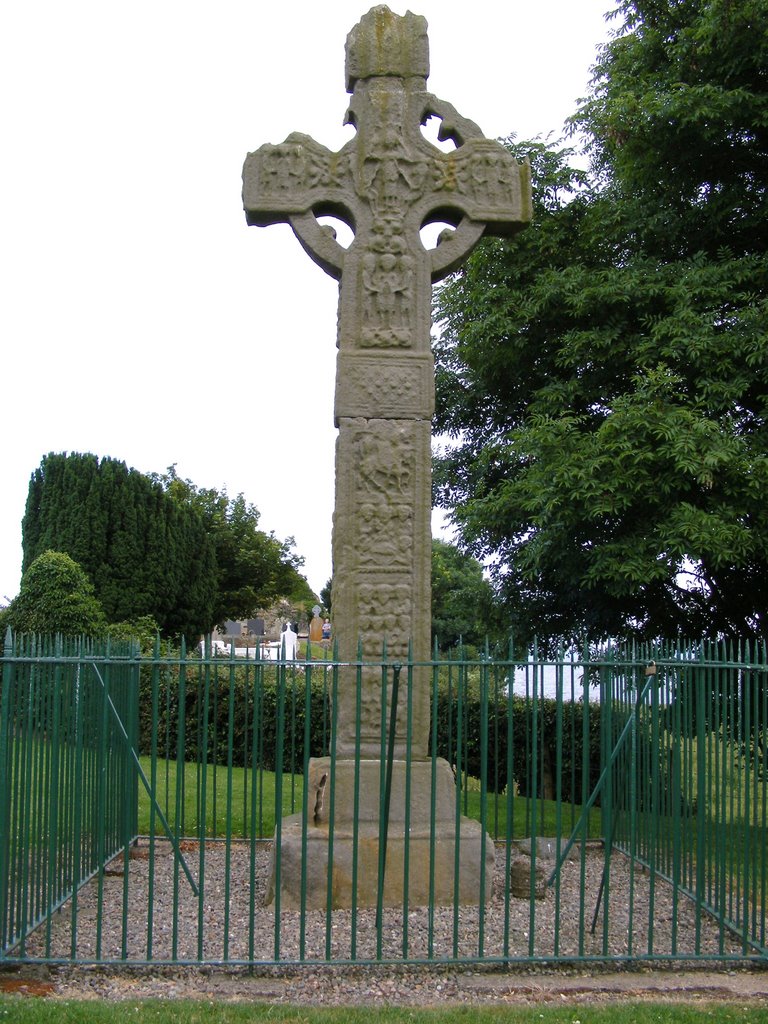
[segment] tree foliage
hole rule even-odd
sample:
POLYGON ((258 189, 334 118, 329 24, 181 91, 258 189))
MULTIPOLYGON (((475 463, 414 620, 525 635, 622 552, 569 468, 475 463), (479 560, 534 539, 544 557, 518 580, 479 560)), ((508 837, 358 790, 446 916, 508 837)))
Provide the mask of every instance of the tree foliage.
POLYGON ((436 343, 438 428, 451 438, 436 461, 436 500, 451 511, 464 542, 479 558, 493 558, 497 579, 519 632, 553 636, 700 633, 765 634, 768 599, 768 522, 763 512, 768 496, 768 270, 765 190, 768 164, 768 2, 755 0, 735 5, 725 0, 624 0, 619 8, 623 24, 599 57, 590 94, 572 121, 586 138, 592 162, 588 173, 574 169, 572 152, 536 143, 509 146, 531 160, 535 194, 534 225, 512 242, 486 241, 437 295, 436 312, 443 329, 436 343))
POLYGON ((202 519, 206 532, 213 544, 216 564, 216 596, 212 621, 221 625, 228 619, 246 619, 282 597, 307 610, 318 600, 300 570, 304 560, 293 551, 293 537, 281 542, 275 535, 258 529, 260 514, 256 506, 247 502, 242 492, 232 499, 224 490, 198 488, 191 480, 181 480, 172 465, 164 475, 153 478, 179 506, 194 509, 202 519))
POLYGON ((146 476, 114 459, 79 453, 48 454, 31 478, 23 526, 24 571, 44 551, 51 549, 69 554, 86 572, 109 623, 121 623, 130 631, 137 622, 143 636, 151 619, 165 636, 195 639, 228 618, 247 618, 279 597, 287 597, 298 604, 312 604, 316 597, 298 570, 303 561, 292 552, 292 540, 282 541, 257 529, 259 512, 240 495, 231 500, 225 491, 205 490, 178 478, 172 466, 165 476, 146 476))
POLYGON ((322 588, 321 588, 319 596, 322 607, 327 615, 330 615, 332 611, 332 578, 329 578, 322 588))
POLYGON ((195 637, 211 627, 215 595, 215 551, 198 512, 171 500, 157 483, 118 460, 77 453, 49 453, 32 475, 23 522, 23 572, 42 552, 51 549, 66 553, 83 568, 110 623, 152 616, 164 635, 195 637))
POLYGON ((96 598, 93 585, 84 571, 70 556, 62 552, 48 550, 37 556, 23 574, 19 593, 3 613, 2 628, 9 627, 18 633, 61 634, 67 636, 97 636, 105 633, 107 624, 103 609, 96 598))
POLYGON ((461 551, 455 546, 438 539, 432 539, 432 636, 443 650, 461 643, 480 648, 487 640, 493 644, 502 638, 501 618, 492 587, 484 576, 481 564, 472 556, 461 551))

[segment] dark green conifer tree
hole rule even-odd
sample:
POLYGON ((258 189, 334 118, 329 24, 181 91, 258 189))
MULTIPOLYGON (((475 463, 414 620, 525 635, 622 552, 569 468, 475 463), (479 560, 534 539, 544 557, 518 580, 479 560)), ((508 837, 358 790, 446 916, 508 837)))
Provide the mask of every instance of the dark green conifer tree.
POLYGON ((216 568, 214 548, 201 517, 194 508, 181 506, 165 494, 161 486, 118 460, 80 453, 48 454, 32 476, 23 523, 23 572, 47 549, 65 552, 81 566, 93 585, 108 620, 113 623, 148 615, 155 619, 164 635, 195 639, 215 625, 216 568))

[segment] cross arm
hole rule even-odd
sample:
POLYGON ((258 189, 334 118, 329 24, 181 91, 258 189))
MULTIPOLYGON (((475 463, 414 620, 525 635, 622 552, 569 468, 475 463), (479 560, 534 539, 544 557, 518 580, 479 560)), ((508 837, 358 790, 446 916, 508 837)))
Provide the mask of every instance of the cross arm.
POLYGON ((317 217, 326 214, 337 216, 354 227, 354 218, 349 209, 347 183, 350 156, 343 150, 336 154, 305 134, 291 133, 282 144, 266 144, 247 156, 244 164, 242 197, 247 223, 252 226, 267 226, 278 223, 290 223, 304 249, 331 277, 340 278, 345 250, 336 241, 332 230, 318 223, 317 217))
MULTIPOLYGON (((420 226, 430 223, 445 222, 456 230, 445 232, 439 245, 431 251, 431 278, 433 283, 456 269, 483 235, 511 237, 532 221, 532 205, 530 167, 527 161, 520 163, 498 142, 480 137, 465 139, 454 152, 440 153, 436 161, 435 184, 416 205, 415 213, 420 226)), ((453 138, 453 122, 445 130, 445 137, 453 138)))
POLYGON ((294 132, 278 145, 266 144, 247 155, 243 169, 243 186, 242 197, 248 225, 264 226, 287 221, 291 214, 305 212, 317 201, 319 188, 330 183, 332 153, 308 136, 294 132))

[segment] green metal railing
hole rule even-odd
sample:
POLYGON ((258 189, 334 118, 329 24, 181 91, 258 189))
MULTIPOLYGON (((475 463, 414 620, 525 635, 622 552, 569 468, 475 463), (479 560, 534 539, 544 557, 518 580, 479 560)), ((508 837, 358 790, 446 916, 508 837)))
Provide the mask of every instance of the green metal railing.
MULTIPOLYGON (((747 645, 738 650, 726 645, 702 644, 695 648, 661 651, 642 691, 615 688, 611 702, 616 720, 632 722, 631 740, 614 769, 615 798, 610 836, 633 860, 646 866, 652 877, 667 882, 675 904, 687 897, 696 907, 695 954, 702 946, 701 923, 707 914, 719 923, 721 953, 726 933, 738 937, 743 954, 765 954, 768 839, 766 793, 768 771, 768 669, 764 648, 747 645)), ((649 950, 653 952, 653 916, 647 922, 649 950)))
POLYGON ((26 938, 36 929, 43 929, 50 940, 53 913, 69 900, 76 916, 79 891, 86 881, 97 876, 97 886, 103 883, 102 866, 122 851, 125 856, 137 830, 137 772, 129 754, 138 737, 137 693, 138 661, 111 648, 98 654, 92 642, 37 638, 15 639, 8 633, 2 665, 2 690, 0 696, 0 948, 24 958, 26 938))
POLYGON ((765 927, 768 860, 768 661, 763 647, 706 644, 603 649, 544 658, 536 651, 470 657, 460 650, 424 663, 380 661, 381 756, 366 787, 358 755, 348 807, 336 801, 343 767, 335 755, 336 710, 341 699, 364 706, 370 663, 341 664, 319 646, 290 662, 156 647, 154 653, 8 637, 3 658, 0 734, 0 961, 248 964, 410 962, 768 961, 765 927), (425 804, 411 786, 413 686, 430 685, 429 798, 425 804), (460 878, 488 837, 496 848, 491 885, 482 871, 475 903, 460 903, 460 878), (454 771, 455 833, 446 836, 435 783, 444 760, 454 771), (370 837, 358 823, 370 806, 381 808, 373 869, 363 854, 370 837), (346 849, 351 849, 351 906, 338 910, 334 894, 346 849), (393 728, 405 742, 405 784, 398 797, 393 728), (292 829, 298 836, 298 871, 278 855, 292 829), (327 778, 305 785, 311 758, 325 758, 327 778), (462 820, 476 821, 481 845, 465 845, 462 820), (393 873, 403 877, 399 902, 384 897, 393 873), (428 896, 413 897, 412 876, 424 870, 428 896), (290 901, 280 885, 289 869, 298 880, 290 901), (363 898, 369 871, 377 872, 372 901, 363 898), (447 869, 454 897, 437 899, 447 869), (426 869, 420 859, 425 835, 430 852, 426 869), (321 899, 311 888, 324 877, 321 899), (439 852, 448 843, 451 867, 439 852))

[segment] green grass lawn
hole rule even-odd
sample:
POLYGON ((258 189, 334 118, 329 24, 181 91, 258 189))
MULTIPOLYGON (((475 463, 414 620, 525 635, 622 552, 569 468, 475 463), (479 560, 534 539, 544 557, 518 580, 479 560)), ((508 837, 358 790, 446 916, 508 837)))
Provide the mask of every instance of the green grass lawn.
MULTIPOLYGON (((257 837, 271 838, 275 830, 276 780, 273 772, 260 771, 255 773, 234 767, 231 772, 220 766, 207 766, 204 780, 202 766, 186 763, 183 778, 178 777, 176 762, 157 762, 156 775, 156 791, 159 808, 172 827, 179 817, 182 835, 197 836, 204 809, 207 834, 249 837, 253 821, 257 837)), ((511 836, 517 838, 530 835, 535 818, 535 833, 541 836, 570 835, 581 809, 562 804, 559 810, 555 801, 545 800, 531 801, 515 796, 509 805, 506 795, 490 794, 486 803, 486 827, 490 834, 501 839, 507 837, 507 816, 511 808, 511 836)), ((282 784, 282 809, 284 815, 302 811, 303 775, 284 774, 282 784)), ((470 785, 462 796, 462 813, 479 821, 481 817, 481 795, 470 779, 470 785)), ((139 798, 139 832, 146 835, 150 832, 152 808, 146 790, 140 785, 139 798)), ((591 812, 589 837, 600 837, 600 811, 595 809, 591 812)), ((147 777, 151 778, 150 758, 142 758, 142 767, 147 777)), ((155 816, 155 833, 162 832, 161 820, 155 816)))
MULTIPOLYGON (((272 837, 275 828, 276 778, 273 772, 261 771, 253 772, 240 768, 227 769, 221 766, 207 765, 204 776, 202 766, 187 762, 182 778, 178 774, 176 762, 157 761, 155 790, 159 809, 173 828, 179 818, 181 834, 191 836, 198 835, 204 811, 207 835, 249 837, 254 829, 257 837, 272 837)), ((281 803, 284 816, 302 809, 303 776, 285 774, 283 778, 281 803)), ((140 834, 149 834, 152 822, 152 806, 145 788, 140 783, 138 825, 140 834)), ((141 758, 142 768, 151 782, 151 764, 149 758, 141 758)), ((163 831, 160 819, 156 814, 154 824, 155 833, 163 831)))
POLYGON ((763 1024, 768 1021, 768 1007, 744 1003, 680 1005, 640 1003, 598 1005, 576 1004, 478 1007, 474 1005, 428 1009, 376 1006, 375 1010, 364 1007, 319 1008, 280 1006, 265 1004, 175 1000, 127 1000, 123 1002, 63 1001, 24 997, 0 997, 0 1020, 21 1024, 126 1024, 138 1021, 160 1024, 281 1024, 369 1024, 374 1013, 377 1024, 521 1024, 687 1024, 763 1024))

